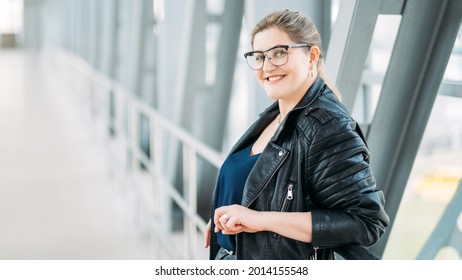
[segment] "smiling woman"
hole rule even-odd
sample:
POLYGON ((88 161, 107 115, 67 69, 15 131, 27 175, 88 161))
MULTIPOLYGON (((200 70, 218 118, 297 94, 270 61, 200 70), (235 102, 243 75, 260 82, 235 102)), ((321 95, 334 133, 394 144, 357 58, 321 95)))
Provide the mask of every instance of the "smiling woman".
POLYGON ((345 257, 365 258, 369 253, 359 255, 356 250, 362 246, 372 246, 380 237, 390 222, 384 210, 383 193, 377 188, 369 163, 369 151, 359 127, 342 104, 336 91, 328 82, 322 69, 323 61, 320 35, 311 20, 298 12, 284 10, 270 14, 259 22, 252 33, 251 40, 253 50, 244 54, 245 59, 269 98, 275 100, 261 115, 235 145, 221 167, 213 198, 211 218, 205 232, 205 246, 210 248, 210 259, 333 259, 335 251, 345 257))

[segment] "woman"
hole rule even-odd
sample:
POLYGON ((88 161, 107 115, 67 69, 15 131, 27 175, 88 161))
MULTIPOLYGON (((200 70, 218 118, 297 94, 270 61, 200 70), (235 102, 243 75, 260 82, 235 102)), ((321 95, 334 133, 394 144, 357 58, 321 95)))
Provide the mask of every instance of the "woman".
POLYGON ((369 165, 369 153, 358 126, 327 82, 322 67, 321 41, 319 33, 309 19, 298 12, 284 10, 270 14, 258 23, 252 33, 252 46, 254 50, 244 55, 248 64, 254 70, 258 80, 268 96, 277 101, 266 109, 233 148, 221 168, 212 204, 213 212, 204 236, 206 247, 211 247, 211 259, 333 259, 333 249, 350 244, 369 246, 376 242, 390 222, 383 208, 384 200, 382 192, 376 189, 375 180, 369 165))

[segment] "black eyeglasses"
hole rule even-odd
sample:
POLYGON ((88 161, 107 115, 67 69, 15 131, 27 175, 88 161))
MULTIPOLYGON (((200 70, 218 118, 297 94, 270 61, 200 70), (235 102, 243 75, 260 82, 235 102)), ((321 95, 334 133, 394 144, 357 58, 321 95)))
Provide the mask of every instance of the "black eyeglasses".
POLYGON ((266 56, 270 62, 275 66, 282 66, 288 62, 288 54, 287 50, 290 48, 308 47, 309 48, 312 46, 307 44, 302 43, 298 43, 300 44, 277 45, 265 51, 253 51, 245 53, 244 56, 246 60, 249 67, 254 70, 258 70, 262 68, 264 64, 265 58, 266 56))

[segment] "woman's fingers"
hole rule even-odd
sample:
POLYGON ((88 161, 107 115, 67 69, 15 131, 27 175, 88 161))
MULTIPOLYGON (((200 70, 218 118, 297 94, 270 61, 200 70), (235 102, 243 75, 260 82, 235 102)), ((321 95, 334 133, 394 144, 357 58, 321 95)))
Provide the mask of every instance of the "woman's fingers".
POLYGON ((252 233, 261 230, 257 216, 259 212, 252 210, 240 205, 231 205, 229 206, 223 206, 216 209, 213 217, 215 226, 214 232, 222 231, 223 234, 237 234, 243 232, 248 232, 252 233))
POLYGON ((237 205, 233 205, 229 206, 225 206, 215 209, 214 220, 216 225, 215 232, 221 231, 225 234, 237 233, 242 231, 241 221, 243 210, 247 210, 243 206, 237 205))
POLYGON ((222 226, 223 230, 229 230, 229 229, 232 225, 234 220, 234 216, 232 217, 231 217, 227 215, 229 214, 225 213, 219 219, 222 226))
POLYGON ((227 212, 229 207, 225 206, 223 207, 217 208, 215 211, 214 218, 215 228, 215 232, 226 229, 225 228, 225 226, 230 217, 227 212))
POLYGON ((224 228, 222 232, 224 234, 236 234, 242 232, 245 227, 239 222, 239 217, 238 215, 234 215, 228 219, 224 226, 224 228))

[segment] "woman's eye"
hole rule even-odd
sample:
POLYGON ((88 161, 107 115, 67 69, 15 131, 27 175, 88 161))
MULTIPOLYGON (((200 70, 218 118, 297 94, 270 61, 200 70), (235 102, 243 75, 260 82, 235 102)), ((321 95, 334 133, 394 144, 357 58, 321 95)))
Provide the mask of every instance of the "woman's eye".
POLYGON ((276 56, 274 57, 282 57, 286 55, 286 51, 284 50, 279 50, 277 51, 276 51, 274 55, 276 56))
POLYGON ((258 61, 260 61, 264 59, 264 56, 261 54, 256 54, 255 56, 255 60, 258 61))

